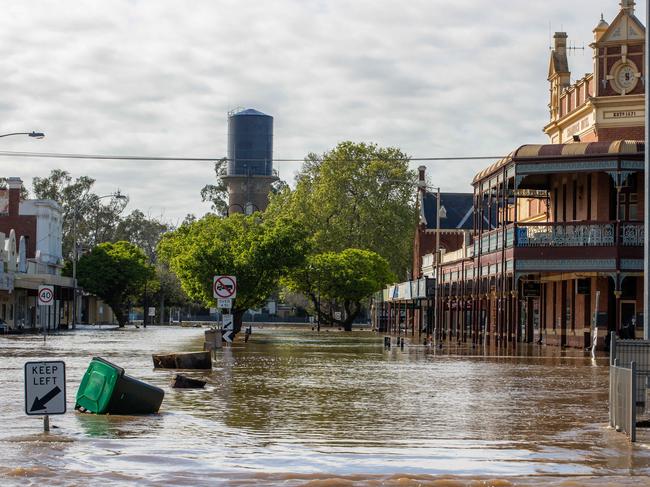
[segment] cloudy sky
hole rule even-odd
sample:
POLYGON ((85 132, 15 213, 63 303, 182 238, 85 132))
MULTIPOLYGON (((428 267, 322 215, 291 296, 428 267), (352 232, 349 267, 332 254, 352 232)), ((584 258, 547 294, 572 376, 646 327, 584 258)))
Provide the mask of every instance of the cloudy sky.
MULTIPOLYGON (((0 20, 0 133, 37 130, 48 134, 44 140, 16 137, 1 138, 0 150, 69 153, 197 157, 222 157, 226 154, 227 112, 237 107, 253 107, 275 117, 275 158, 301 158, 309 152, 323 152, 345 139, 399 147, 413 157, 503 155, 521 144, 547 141, 541 129, 547 121, 549 29, 568 31, 569 41, 587 48, 569 57, 574 80, 592 69, 589 45, 601 11, 610 22, 619 11, 619 0, 246 0, 123 0, 27 1, 6 0, 0 20)), ((1 175, 22 177, 26 182, 57 167, 97 178, 97 190, 101 195, 119 188, 131 197, 130 206, 175 223, 187 213, 203 214, 209 207, 200 202, 200 187, 215 180, 211 164, 191 162, 158 163, 0 157, 1 175)), ((427 163, 431 182, 449 191, 468 191, 472 175, 490 161, 468 162, 427 163)), ((299 164, 276 163, 282 178, 291 182, 299 164)), ((645 20, 645 8, 637 5, 637 17, 645 20)))

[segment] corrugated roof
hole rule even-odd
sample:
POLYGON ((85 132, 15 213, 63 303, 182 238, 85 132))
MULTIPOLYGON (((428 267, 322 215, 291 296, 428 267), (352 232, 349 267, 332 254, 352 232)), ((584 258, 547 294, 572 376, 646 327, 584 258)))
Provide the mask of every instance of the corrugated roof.
MULTIPOLYGON (((441 193, 441 205, 445 208, 446 214, 446 218, 440 218, 440 228, 446 230, 471 230, 473 227, 473 221, 472 217, 473 209, 473 193, 441 193)), ((425 192, 422 200, 421 215, 422 223, 425 223, 427 229, 436 229, 437 199, 435 193, 425 192)))
POLYGON ((645 146, 643 141, 618 140, 609 142, 593 142, 558 144, 533 144, 523 145, 504 158, 492 164, 476 174, 473 180, 473 184, 495 173, 501 168, 511 162, 517 163, 519 160, 535 158, 556 158, 560 159, 575 156, 594 156, 607 155, 638 154, 644 152, 645 146))

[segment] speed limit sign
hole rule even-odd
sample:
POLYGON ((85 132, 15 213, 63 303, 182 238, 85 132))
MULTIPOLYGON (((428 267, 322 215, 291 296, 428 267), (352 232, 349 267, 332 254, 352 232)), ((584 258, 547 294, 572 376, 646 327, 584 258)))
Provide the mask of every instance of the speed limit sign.
POLYGON ((54 301, 54 286, 50 285, 41 285, 38 289, 38 305, 49 306, 53 305, 54 301))

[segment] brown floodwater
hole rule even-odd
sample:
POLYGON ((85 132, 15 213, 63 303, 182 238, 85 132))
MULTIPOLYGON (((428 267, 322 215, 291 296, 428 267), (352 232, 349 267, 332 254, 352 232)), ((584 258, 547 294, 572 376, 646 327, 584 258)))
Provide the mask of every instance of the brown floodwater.
POLYGON ((200 486, 207 485, 413 486, 608 485, 650 485, 650 452, 641 433, 639 443, 631 446, 623 435, 607 428, 607 358, 592 360, 579 352, 531 347, 487 356, 480 351, 434 352, 417 344, 384 351, 381 337, 369 331, 346 333, 276 328, 256 329, 248 342, 217 352, 213 371, 188 374, 209 381, 204 390, 173 390, 168 386, 173 371, 152 370, 151 352, 193 350, 201 348, 203 330, 188 328, 137 329, 80 331, 50 336, 45 344, 38 336, 0 337, 0 485, 87 485, 200 486), (160 414, 151 416, 98 416, 74 412, 74 395, 91 357, 99 355, 125 368, 128 374, 166 389, 160 414), (52 417, 53 430, 48 434, 42 433, 42 419, 24 415, 23 368, 25 361, 62 358, 67 364, 68 414, 52 417))

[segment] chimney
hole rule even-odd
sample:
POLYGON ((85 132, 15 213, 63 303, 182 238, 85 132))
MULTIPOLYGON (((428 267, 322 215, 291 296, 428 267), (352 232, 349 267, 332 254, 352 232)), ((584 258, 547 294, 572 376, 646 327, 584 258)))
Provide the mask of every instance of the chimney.
POLYGON ((627 10, 628 15, 634 15, 635 7, 635 0, 621 0, 620 5, 621 6, 621 10, 627 10))
POLYGON ((425 176, 426 166, 422 166, 424 165, 418 167, 418 187, 421 188, 425 188, 426 186, 426 181, 425 176))
POLYGON ((567 38, 568 36, 566 32, 556 32, 554 35, 554 51, 558 54, 562 56, 566 56, 566 52, 567 38))
POLYGON ((7 184, 9 195, 9 201, 8 212, 9 216, 18 216, 19 212, 20 196, 22 185, 22 180, 18 177, 11 177, 7 179, 7 184))

